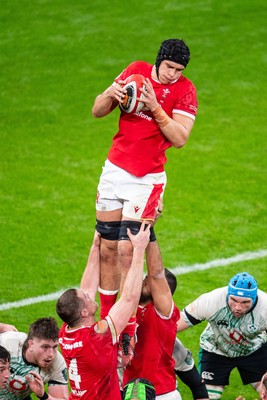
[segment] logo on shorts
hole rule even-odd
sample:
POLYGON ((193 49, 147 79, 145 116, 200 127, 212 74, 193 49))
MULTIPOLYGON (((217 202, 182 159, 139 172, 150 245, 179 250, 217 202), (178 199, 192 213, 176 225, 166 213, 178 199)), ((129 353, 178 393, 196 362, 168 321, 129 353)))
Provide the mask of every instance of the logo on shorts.
POLYGON ((201 375, 203 379, 208 380, 213 380, 214 378, 214 373, 206 371, 203 371, 201 375))
POLYGON ((134 206, 134 210, 136 214, 140 209, 140 207, 138 206, 134 206))

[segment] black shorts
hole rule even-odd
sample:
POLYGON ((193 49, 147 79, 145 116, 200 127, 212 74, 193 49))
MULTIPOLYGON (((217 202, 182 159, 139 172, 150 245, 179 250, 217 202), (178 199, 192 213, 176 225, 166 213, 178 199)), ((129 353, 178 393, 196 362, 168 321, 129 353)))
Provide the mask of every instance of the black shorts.
POLYGON ((229 378, 231 371, 235 368, 237 368, 241 377, 243 384, 247 384, 260 381, 263 375, 267 370, 267 343, 266 343, 252 354, 246 356, 231 358, 208 352, 202 349, 200 350, 199 357, 199 364, 201 375, 206 384, 216 385, 220 385, 224 386, 229 384, 229 378))

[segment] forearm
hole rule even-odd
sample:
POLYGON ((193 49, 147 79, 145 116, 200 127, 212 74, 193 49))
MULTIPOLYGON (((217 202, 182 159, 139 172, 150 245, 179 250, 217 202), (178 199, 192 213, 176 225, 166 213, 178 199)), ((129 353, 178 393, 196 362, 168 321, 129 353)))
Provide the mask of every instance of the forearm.
POLYGON ((109 315, 113 322, 118 336, 122 332, 132 314, 135 313, 137 308, 140 297, 141 290, 143 278, 144 250, 137 258, 138 251, 134 250, 133 253, 132 263, 127 275, 125 281, 121 295, 119 299, 113 306, 109 311, 109 315))
MULTIPOLYGON (((51 394, 48 393, 48 395, 47 400, 67 400, 69 397, 67 393, 67 396, 56 396, 56 397, 51 395, 51 394)), ((41 398, 40 398, 41 400, 43 399, 41 398)), ((44 398, 43 398, 44 400, 46 399, 44 398)), ((46 397, 45 395, 44 397, 46 397)))
POLYGON ((99 285, 100 276, 100 272, 99 263, 100 263, 99 256, 99 250, 97 249, 91 248, 90 254, 88 259, 87 264, 85 269, 81 280, 80 287, 84 292, 88 292, 91 298, 94 299, 99 285), (93 255, 93 258, 89 257, 93 255), (97 255, 96 253, 97 250, 97 255))
POLYGON ((3 323, 0 323, 0 333, 2 333, 8 331, 17 331, 17 329, 12 325, 7 324, 3 323))
POLYGON ((191 326, 193 325, 188 325, 185 321, 181 313, 180 318, 177 323, 177 332, 179 332, 183 331, 187 329, 191 326))
POLYGON ((110 86, 101 94, 96 97, 92 110, 93 117, 100 118, 108 114, 118 105, 118 101, 114 98, 114 93, 113 86, 110 86))
POLYGON ((80 287, 84 292, 88 292, 91 298, 95 300, 96 293, 99 285, 100 277, 100 236, 96 231, 95 233, 94 239, 89 254, 87 264, 85 269, 81 280, 80 287))
POLYGON ((157 279, 162 278, 163 275, 164 277, 164 268, 160 251, 159 246, 157 241, 153 242, 149 242, 149 243, 146 250, 146 258, 148 270, 148 274, 149 274, 151 278, 157 279))
POLYGON ((128 272, 124 283, 123 290, 121 296, 123 296, 124 300, 128 302, 134 302, 138 303, 140 295, 142 284, 143 278, 144 256, 145 251, 142 249, 134 248, 133 251, 132 261, 131 266, 128 272))
POLYGON ((190 134, 194 122, 189 121, 185 124, 179 122, 168 116, 166 112, 165 112, 159 104, 152 112, 153 115, 161 131, 172 144, 174 147, 178 148, 183 147, 186 143, 190 134))
POLYGON ((62 385, 52 386, 52 385, 48 387, 48 391, 47 391, 49 396, 48 400, 67 400, 69 397, 68 385, 62 385))

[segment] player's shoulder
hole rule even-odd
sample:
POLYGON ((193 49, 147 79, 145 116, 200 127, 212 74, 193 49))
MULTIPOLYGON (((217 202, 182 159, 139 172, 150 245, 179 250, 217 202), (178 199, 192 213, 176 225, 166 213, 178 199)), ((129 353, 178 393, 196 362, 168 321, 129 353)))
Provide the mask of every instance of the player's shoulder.
POLYGON ((108 321, 105 319, 99 321, 94 325, 94 329, 96 333, 102 334, 106 332, 108 330, 109 326, 108 321))
POLYGON ((216 288, 199 296, 200 297, 202 298, 205 297, 213 299, 225 299, 225 298, 227 294, 227 286, 224 287, 216 288))
POLYGON ((6 348, 11 354, 11 355, 15 355, 19 353, 20 352, 27 337, 27 334, 23 332, 7 331, 0 334, 0 345, 6 348))
POLYGON ((178 79, 174 84, 180 91, 182 87, 186 92, 196 92, 196 88, 194 84, 190 79, 185 76, 181 75, 179 79, 178 79))
POLYGON ((258 303, 259 307, 265 310, 266 310, 266 314, 267 312, 267 293, 259 289, 258 290, 258 300, 257 305, 258 303))
POLYGON ((222 288, 217 288, 209 292, 204 293, 197 298, 190 306, 199 310, 208 310, 212 314, 222 308, 226 306, 227 287, 220 287, 222 288))
POLYGON ((51 365, 52 370, 64 369, 66 366, 66 364, 64 358, 60 352, 58 350, 56 354, 56 355, 51 365))
POLYGON ((266 299, 267 297, 267 293, 264 291, 260 289, 258 289, 258 297, 261 298, 266 299))

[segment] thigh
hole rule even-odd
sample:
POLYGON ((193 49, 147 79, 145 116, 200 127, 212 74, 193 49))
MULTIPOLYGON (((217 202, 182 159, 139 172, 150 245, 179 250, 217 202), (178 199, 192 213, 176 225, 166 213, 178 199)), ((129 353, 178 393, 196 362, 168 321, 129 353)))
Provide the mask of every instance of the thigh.
POLYGON ((244 357, 237 357, 237 367, 243 383, 246 384, 252 383, 260 381, 263 375, 267 370, 267 344, 264 344, 261 348, 256 351, 248 356, 244 357))
POLYGON ((97 220, 104 222, 121 221, 122 217, 122 208, 121 208, 110 211, 100 211, 96 210, 96 216, 97 220))
POLYGON ((229 384, 229 377, 231 372, 234 367, 233 360, 227 357, 221 356, 214 353, 211 353, 201 349, 199 357, 200 372, 205 384, 213 385, 217 385, 224 386, 229 384))
POLYGON ((150 220, 154 220, 156 213, 156 209, 158 205, 160 200, 163 196, 166 185, 166 176, 165 172, 158 174, 149 174, 142 178, 132 177, 131 181, 125 183, 123 190, 122 195, 125 200, 123 204, 123 219, 150 220))
POLYGON ((123 203, 122 199, 119 199, 117 195, 117 189, 118 183, 121 179, 121 175, 124 171, 113 165, 107 160, 103 169, 99 182, 97 189, 96 204, 96 218, 101 221, 105 222, 110 221, 120 221, 121 219, 123 203))

